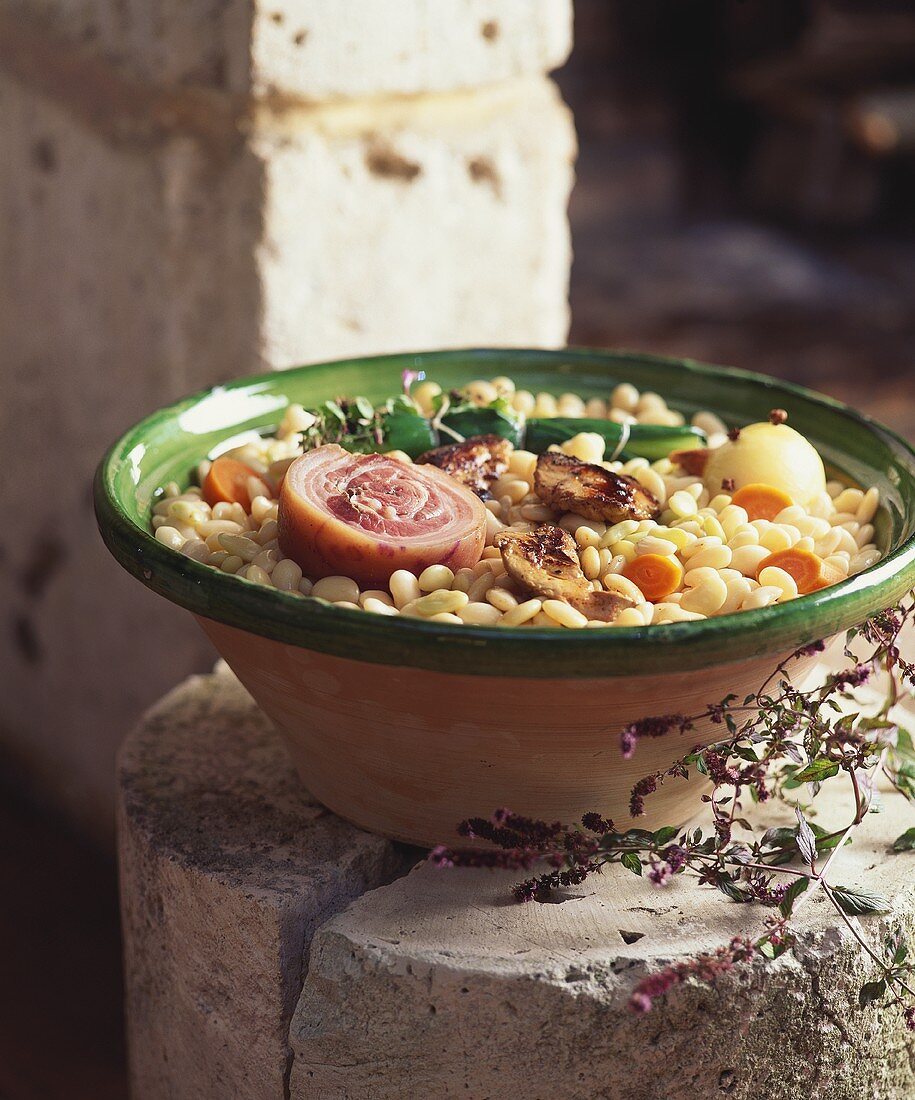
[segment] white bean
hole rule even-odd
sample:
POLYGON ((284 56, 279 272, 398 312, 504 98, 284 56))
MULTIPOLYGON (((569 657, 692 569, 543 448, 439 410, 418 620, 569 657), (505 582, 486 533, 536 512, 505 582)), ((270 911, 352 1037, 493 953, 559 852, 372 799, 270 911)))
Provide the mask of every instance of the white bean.
POLYGON ((778 602, 783 603, 796 598, 798 594, 797 584, 792 576, 786 571, 776 566, 769 566, 759 571, 758 578, 759 584, 764 587, 776 587, 782 592, 778 602))
POLYGON ((246 562, 250 562, 261 552, 262 548, 257 542, 243 535, 225 534, 218 534, 219 545, 231 555, 239 556, 246 562))
POLYGON ((548 599, 543 602, 543 611, 555 622, 562 626, 572 628, 579 628, 585 626, 588 620, 585 615, 563 601, 552 599, 548 599))
POLYGON ((502 615, 499 609, 488 603, 477 601, 471 601, 456 612, 463 622, 472 625, 493 625, 501 621, 502 615))
POLYGON ((772 605, 778 601, 782 595, 782 589, 772 586, 760 586, 749 594, 741 606, 741 610, 749 610, 756 609, 772 605))
POLYGON ((186 541, 182 534, 175 527, 164 525, 158 527, 155 532, 156 540, 174 550, 180 551, 184 545, 186 541))
POLYGON ((298 590, 302 577, 302 570, 294 560, 286 558, 276 563, 271 574, 272 581, 276 588, 285 591, 291 591, 298 590))
POLYGON ((636 407, 639 402, 640 396, 639 392, 636 387, 629 383, 621 383, 615 387, 611 396, 611 401, 614 408, 631 413, 636 407))
POLYGON ((518 602, 514 595, 506 589, 501 587, 492 587, 486 593, 485 597, 487 601, 502 612, 506 612, 518 606, 518 602))
POLYGON ((361 606, 366 612, 391 616, 399 614, 397 608, 377 598, 370 597, 363 599, 361 606))
POLYGON ((502 626, 516 626, 521 625, 533 619, 542 610, 542 600, 534 598, 521 603, 507 611, 500 620, 502 626))
POLYGON ((278 559, 278 551, 275 549, 264 549, 254 558, 252 563, 265 571, 266 573, 271 574, 277 563, 278 559))
POLYGON ((877 511, 879 504, 879 490, 875 487, 870 487, 863 496, 861 503, 856 511, 855 517, 859 523, 866 524, 871 523, 877 511))
POLYGON ((442 589, 450 589, 454 580, 455 574, 450 568, 441 564, 435 564, 424 569, 418 578, 419 587, 422 592, 427 593, 442 589))
MULTIPOLYGON (((600 577, 602 564, 600 553, 595 546, 587 546, 580 552, 579 557, 582 569, 587 579, 592 580, 600 577)), ((671 552, 675 551, 672 544, 671 552)))
POLYGON ((615 573, 609 573, 603 577, 603 585, 608 590, 631 600, 636 604, 644 602, 645 596, 635 583, 625 577, 615 573))
MULTIPOLYGON (((714 569, 709 569, 702 577, 701 582, 689 588, 683 595, 680 601, 680 606, 683 610, 708 616, 714 614, 724 603, 728 595, 727 585, 714 569)), ((684 579, 685 584, 691 577, 695 583, 697 570, 692 570, 684 579)))
POLYGON ((406 607, 413 609, 423 616, 432 616, 442 613, 455 613, 468 604, 468 596, 465 592, 446 590, 437 590, 414 601, 406 607))
POLYGON ((317 580, 312 587, 311 595, 317 598, 321 598, 333 603, 350 603, 358 605, 359 587, 355 581, 345 576, 331 576, 317 580))
POLYGON ((691 555, 688 560, 690 570, 706 567, 718 570, 730 566, 733 557, 731 549, 723 544, 707 546, 698 553, 691 555))
POLYGON ((640 540, 636 546, 636 553, 638 556, 649 554, 668 556, 676 554, 677 548, 674 543, 663 538, 648 535, 640 540))
POLYGON ((192 538, 185 541, 179 551, 185 556, 191 559, 204 563, 208 561, 210 555, 210 551, 205 542, 196 538, 192 538))
POLYGON ((391 576, 389 582, 389 588, 396 607, 401 609, 421 596, 421 590, 416 576, 406 570, 397 570, 391 576))
POLYGON ((731 567, 738 570, 745 576, 755 578, 761 562, 771 555, 771 551, 764 546, 754 545, 745 545, 733 551, 731 559, 731 567))

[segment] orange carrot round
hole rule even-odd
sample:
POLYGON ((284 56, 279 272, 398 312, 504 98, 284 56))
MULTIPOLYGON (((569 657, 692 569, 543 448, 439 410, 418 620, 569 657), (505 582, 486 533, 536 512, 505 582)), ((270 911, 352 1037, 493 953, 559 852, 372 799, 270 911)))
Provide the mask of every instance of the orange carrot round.
POLYGON ((745 509, 750 521, 759 520, 774 520, 781 511, 794 503, 793 499, 785 492, 767 484, 754 483, 745 486, 736 491, 732 497, 732 503, 745 509))
POLYGON ((674 592, 680 585, 684 576, 682 567, 674 555, 649 554, 638 556, 622 569, 622 575, 637 585, 647 601, 656 601, 674 592))
POLYGON ((773 566, 782 569, 794 579, 800 594, 807 594, 839 582, 844 579, 844 574, 834 566, 827 563, 816 554, 807 550, 790 548, 773 553, 761 561, 757 570, 757 576, 766 568, 773 566))
POLYGON ((224 456, 213 460, 203 485, 203 497, 211 507, 221 502, 241 504, 247 513, 251 510, 251 500, 247 485, 249 478, 258 476, 254 470, 237 460, 224 456))

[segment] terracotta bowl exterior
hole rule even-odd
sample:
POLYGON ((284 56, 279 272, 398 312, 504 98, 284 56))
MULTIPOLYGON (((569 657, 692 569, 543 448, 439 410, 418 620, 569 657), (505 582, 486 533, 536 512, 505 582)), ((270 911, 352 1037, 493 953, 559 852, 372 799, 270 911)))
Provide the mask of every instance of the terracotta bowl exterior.
MULTIPOLYGON (((741 697, 758 687, 783 656, 813 641, 838 634, 898 600, 915 585, 915 452, 893 433, 836 402, 795 386, 733 369, 631 354, 587 351, 475 350, 404 355, 317 365, 233 382, 188 398, 148 416, 114 444, 99 467, 94 495, 101 533, 116 559, 149 587, 193 612, 213 643, 280 731, 306 786, 334 812, 373 832, 426 846, 455 840, 455 825, 466 816, 487 815, 500 806, 551 820, 573 821, 594 810, 628 828, 629 789, 636 780, 675 761, 695 744, 721 736, 720 725, 642 741, 630 761, 621 757, 618 734, 632 720, 661 714, 693 713, 733 692, 741 697), (447 387, 504 373, 529 390, 606 397, 620 380, 660 393, 686 414, 708 407, 735 425, 763 419, 774 406, 787 408, 793 425, 816 444, 834 477, 881 489, 882 504, 875 528, 885 556, 877 565, 840 584, 784 605, 696 622, 594 631, 535 628, 460 627, 348 610, 239 581, 170 550, 153 539, 148 526, 151 506, 168 480, 187 485, 197 462, 249 431, 271 432, 290 400, 309 406, 343 393, 379 400, 398 391, 404 369, 420 370, 447 387)), ((668 780, 648 802, 647 826, 681 823, 698 803, 695 778, 668 780)))
MULTIPOLYGON (((421 846, 459 841, 454 826, 467 816, 488 816, 499 806, 548 820, 576 821, 593 809, 628 828, 630 787, 643 776, 663 768, 697 744, 721 738, 722 727, 705 721, 682 738, 672 735, 642 741, 628 761, 621 756, 618 732, 635 719, 657 713, 659 702, 691 715, 732 691, 743 696, 760 686, 778 660, 768 656, 720 666, 702 673, 579 679, 473 676, 368 663, 312 651, 199 618, 206 634, 281 734, 304 784, 327 808, 367 830, 421 846)), ((684 824, 697 809, 700 777, 670 780, 647 802, 647 814, 632 823, 647 828, 684 824)), ((796 662, 795 675, 801 679, 816 657, 796 662)))

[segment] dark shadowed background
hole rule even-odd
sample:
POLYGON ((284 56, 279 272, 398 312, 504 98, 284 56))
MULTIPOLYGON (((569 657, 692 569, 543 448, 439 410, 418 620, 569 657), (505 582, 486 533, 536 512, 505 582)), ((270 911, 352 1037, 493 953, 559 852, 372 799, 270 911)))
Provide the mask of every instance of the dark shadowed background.
MULTIPOLYGON (((576 116, 580 152, 570 213, 575 254, 571 289, 572 343, 648 350, 737 365, 804 382, 868 411, 910 438, 915 436, 915 20, 910 2, 797 0, 672 2, 653 0, 577 0, 575 53, 557 79, 576 116)), ((125 1096, 120 1014, 119 953, 115 874, 111 854, 73 831, 33 794, 26 797, 8 768, 0 817, 0 881, 4 882, 0 929, 5 949, 0 956, 0 1098, 104 1099, 125 1096)))

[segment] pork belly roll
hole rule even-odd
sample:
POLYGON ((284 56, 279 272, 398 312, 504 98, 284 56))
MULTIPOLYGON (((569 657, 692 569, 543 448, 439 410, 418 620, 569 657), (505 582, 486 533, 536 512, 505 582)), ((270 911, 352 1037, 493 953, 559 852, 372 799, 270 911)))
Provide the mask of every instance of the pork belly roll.
POLYGON ((385 585, 394 571, 404 568, 416 574, 432 564, 444 564, 455 571, 478 563, 485 543, 486 509, 474 493, 434 466, 408 464, 389 456, 352 454, 332 443, 304 453, 287 470, 280 493, 278 513, 279 545, 283 553, 297 562, 306 575, 316 578, 333 575, 347 575, 364 587, 385 585))

